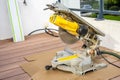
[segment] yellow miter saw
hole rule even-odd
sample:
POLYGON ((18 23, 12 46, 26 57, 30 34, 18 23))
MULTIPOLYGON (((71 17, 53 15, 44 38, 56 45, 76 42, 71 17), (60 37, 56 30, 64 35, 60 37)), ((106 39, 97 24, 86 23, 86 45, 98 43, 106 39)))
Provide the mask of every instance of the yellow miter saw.
POLYGON ((106 67, 107 65, 103 63, 96 63, 94 60, 94 59, 98 53, 99 55, 99 49, 100 41, 99 36, 105 36, 105 34, 99 30, 97 29, 92 25, 79 16, 77 15, 69 9, 65 7, 65 6, 60 3, 57 2, 57 3, 50 5, 46 5, 49 7, 45 9, 49 9, 55 12, 50 18, 50 22, 58 26, 59 28, 59 35, 62 41, 67 44, 72 44, 80 40, 84 42, 84 45, 82 46, 83 50, 77 51, 73 51, 69 49, 66 49, 62 51, 57 52, 56 55, 51 62, 51 65, 49 65, 45 66, 45 69, 48 70, 51 68, 55 69, 59 69, 64 71, 68 71, 77 74, 81 74, 81 75, 87 72, 87 71, 96 70, 106 67))

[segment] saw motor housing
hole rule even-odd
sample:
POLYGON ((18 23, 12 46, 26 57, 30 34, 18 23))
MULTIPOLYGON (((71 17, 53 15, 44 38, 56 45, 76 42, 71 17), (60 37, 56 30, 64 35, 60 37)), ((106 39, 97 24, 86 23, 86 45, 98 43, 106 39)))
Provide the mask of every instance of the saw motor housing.
POLYGON ((92 70, 94 71, 96 69, 100 69, 107 66, 106 64, 102 63, 95 63, 94 58, 96 57, 97 53, 97 49, 99 48, 100 42, 99 36, 104 36, 104 33, 103 33, 90 24, 86 21, 80 17, 78 16, 63 5, 59 3, 55 3, 54 5, 48 5, 49 9, 54 11, 55 13, 52 15, 51 16, 49 20, 50 22, 59 27, 59 34, 62 41, 67 44, 72 44, 80 40, 83 41, 84 45, 82 46, 83 50, 75 51, 69 50, 71 49, 66 49, 62 51, 57 52, 56 55, 51 62, 51 66, 46 65, 48 66, 44 67, 48 70, 52 67, 52 68, 56 69, 55 68, 65 71, 68 71, 77 74, 83 74, 88 71, 92 70))
POLYGON ((77 22, 74 21, 74 19, 73 21, 71 17, 64 14, 54 13, 56 14, 53 14, 50 18, 50 22, 58 26, 70 34, 74 36, 79 40, 80 39, 84 40, 85 44, 84 46, 89 47, 89 48, 94 49, 98 47, 100 43, 100 39, 98 38, 98 34, 97 34, 91 29, 87 26, 83 24, 81 24, 77 22))

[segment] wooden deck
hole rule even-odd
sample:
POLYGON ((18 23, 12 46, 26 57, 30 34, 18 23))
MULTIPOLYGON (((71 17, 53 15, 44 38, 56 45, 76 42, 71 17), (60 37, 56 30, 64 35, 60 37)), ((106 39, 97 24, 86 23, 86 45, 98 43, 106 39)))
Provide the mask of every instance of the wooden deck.
MULTIPOLYGON (((39 35, 35 35, 27 37, 26 36, 26 40, 22 42, 14 43, 13 44, 12 40, 8 40, 0 41, 0 80, 30 80, 30 79, 29 75, 22 70, 19 65, 27 61, 23 57, 31 54, 40 53, 46 52, 57 49, 57 48, 61 48, 65 46, 65 44, 58 38, 50 36, 46 34, 37 34, 39 35)), ((78 48, 82 45, 80 44, 76 44, 71 46, 73 48, 78 48)))

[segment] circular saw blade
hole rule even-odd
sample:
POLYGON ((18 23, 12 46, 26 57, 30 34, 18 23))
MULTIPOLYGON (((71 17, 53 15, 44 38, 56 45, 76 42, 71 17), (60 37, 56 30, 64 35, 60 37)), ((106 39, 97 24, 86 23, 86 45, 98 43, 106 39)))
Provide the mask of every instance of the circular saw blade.
POLYGON ((59 35, 61 39, 64 43, 71 44, 72 44, 78 41, 79 39, 75 36, 69 33, 65 30, 61 28, 59 28, 59 35))

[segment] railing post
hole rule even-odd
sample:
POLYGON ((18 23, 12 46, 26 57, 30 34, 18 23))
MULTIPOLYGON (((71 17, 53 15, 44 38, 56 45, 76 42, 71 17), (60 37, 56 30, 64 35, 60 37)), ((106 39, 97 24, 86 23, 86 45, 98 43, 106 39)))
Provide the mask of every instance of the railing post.
POLYGON ((61 2, 61 0, 58 0, 58 2, 61 2))
POLYGON ((103 14, 103 9, 104 5, 103 0, 100 0, 99 5, 99 13, 97 17, 97 20, 103 20, 104 19, 103 14))

